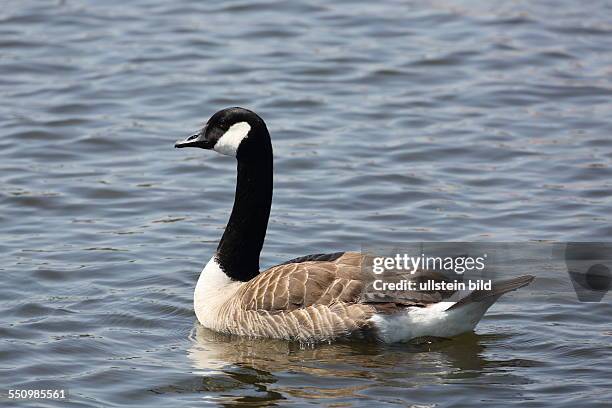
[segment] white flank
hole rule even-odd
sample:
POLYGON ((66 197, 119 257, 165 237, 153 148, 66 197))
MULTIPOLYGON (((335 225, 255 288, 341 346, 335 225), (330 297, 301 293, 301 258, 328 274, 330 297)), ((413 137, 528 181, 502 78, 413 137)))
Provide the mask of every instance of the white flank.
POLYGON ((214 147, 214 150, 222 154, 235 157, 239 146, 243 139, 247 137, 252 127, 246 122, 239 122, 231 126, 216 143, 214 147))
POLYGON ((219 309, 226 301, 230 299, 242 284, 242 282, 232 281, 221 269, 214 256, 212 257, 206 265, 200 275, 194 293, 194 310, 198 320, 204 327, 214 329, 219 309))
POLYGON ((486 311, 495 302, 496 296, 484 301, 471 303, 453 310, 447 311, 455 302, 440 302, 423 308, 411 307, 404 312, 390 315, 375 315, 370 319, 379 332, 382 341, 389 343, 407 341, 420 337, 452 337, 473 330, 486 311))

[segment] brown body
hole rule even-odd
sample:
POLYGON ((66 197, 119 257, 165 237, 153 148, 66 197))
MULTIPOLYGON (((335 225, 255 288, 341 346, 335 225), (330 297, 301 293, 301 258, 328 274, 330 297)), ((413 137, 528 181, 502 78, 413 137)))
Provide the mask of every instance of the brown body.
POLYGON ((357 253, 346 253, 332 261, 308 261, 287 263, 270 268, 249 281, 241 284, 229 299, 218 308, 217 324, 215 329, 227 333, 257 337, 265 337, 297 340, 310 342, 330 340, 353 334, 365 334, 370 328, 369 320, 377 310, 374 305, 360 302, 369 277, 361 271, 361 255, 357 253))
MULTIPOLYGON (((196 298, 196 314, 201 308, 203 316, 197 316, 205 326, 223 333, 256 337, 262 337, 313 342, 328 341, 344 337, 378 338, 378 330, 372 318, 383 315, 389 316, 405 313, 409 307, 426 308, 451 297, 454 292, 381 292, 372 290, 372 283, 376 277, 367 266, 369 258, 359 253, 348 252, 335 254, 315 255, 297 259, 268 269, 248 282, 232 282, 227 285, 228 290, 219 294, 212 293, 208 296, 221 296, 216 303, 199 305, 196 298)), ((404 279, 419 280, 423 279, 446 280, 443 276, 434 272, 420 271, 414 275, 392 274, 384 276, 386 281, 404 279)), ((524 285, 531 281, 530 276, 528 280, 513 280, 510 285, 498 286, 489 293, 481 293, 481 298, 492 297, 524 285)), ((208 273, 205 268, 203 278, 208 273)))

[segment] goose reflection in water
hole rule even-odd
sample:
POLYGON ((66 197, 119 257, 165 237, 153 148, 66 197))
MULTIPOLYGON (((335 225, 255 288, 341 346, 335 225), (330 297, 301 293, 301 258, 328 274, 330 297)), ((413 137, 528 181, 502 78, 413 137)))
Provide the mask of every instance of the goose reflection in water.
POLYGON ((532 365, 536 362, 518 359, 506 360, 494 360, 486 353, 486 343, 507 341, 508 335, 479 335, 471 333, 452 339, 425 339, 405 344, 390 345, 362 342, 325 344, 314 346, 279 340, 256 340, 216 333, 196 323, 191 335, 192 344, 187 353, 196 374, 202 376, 201 392, 214 394, 239 389, 250 389, 256 393, 247 395, 271 402, 288 396, 317 399, 366 398, 369 390, 384 387, 395 387, 408 390, 435 384, 450 383, 457 379, 477 381, 479 377, 489 374, 504 376, 504 383, 521 384, 526 381, 515 373, 511 374, 504 368, 532 365))

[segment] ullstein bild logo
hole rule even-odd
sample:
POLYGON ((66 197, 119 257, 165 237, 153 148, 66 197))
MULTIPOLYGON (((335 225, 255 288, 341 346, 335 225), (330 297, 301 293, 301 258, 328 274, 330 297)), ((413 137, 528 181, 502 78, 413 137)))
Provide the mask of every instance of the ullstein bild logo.
POLYGON ((489 290, 492 282, 526 274, 536 276, 535 284, 522 293, 547 292, 552 295, 558 292, 570 292, 581 302, 600 302, 610 290, 612 283, 612 243, 590 242, 571 242, 561 243, 539 242, 499 242, 493 243, 471 242, 421 242, 379 246, 362 246, 362 252, 366 257, 363 267, 375 277, 370 290, 374 292, 399 291, 474 290, 489 290), (428 275, 422 271, 434 272, 443 279, 428 280, 428 275))

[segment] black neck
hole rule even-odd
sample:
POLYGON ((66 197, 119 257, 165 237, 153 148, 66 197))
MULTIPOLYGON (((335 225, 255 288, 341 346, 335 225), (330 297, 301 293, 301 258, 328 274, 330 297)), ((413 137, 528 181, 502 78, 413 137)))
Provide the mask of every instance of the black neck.
POLYGON ((273 166, 272 149, 269 137, 266 130, 267 143, 259 144, 257 154, 244 158, 238 158, 237 173, 237 183, 234 203, 230 218, 217 249, 217 259, 223 271, 232 279, 242 281, 247 281, 259 274, 259 259, 266 233, 272 200, 273 178, 273 166))

